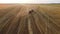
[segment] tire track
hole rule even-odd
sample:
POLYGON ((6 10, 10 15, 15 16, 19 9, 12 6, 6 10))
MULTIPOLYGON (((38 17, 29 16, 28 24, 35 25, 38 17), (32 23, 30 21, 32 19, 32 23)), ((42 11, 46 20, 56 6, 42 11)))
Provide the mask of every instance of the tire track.
MULTIPOLYGON (((0 30, 10 21, 6 21, 11 19, 9 18, 11 18, 16 14, 12 15, 14 14, 11 14, 11 11, 9 15, 9 13, 3 17, 2 21, 0 21, 0 30), (6 18, 5 19, 5 17, 6 17, 6 18), (3 24, 3 25, 2 26, 2 24, 3 24)), ((17 9, 16 7, 15 9, 17 9)), ((19 10, 20 10, 20 9, 19 8, 19 10)), ((12 9, 12 11, 13 11, 13 10, 12 9)), ((17 11, 16 10, 16 12, 17 12, 17 11)))

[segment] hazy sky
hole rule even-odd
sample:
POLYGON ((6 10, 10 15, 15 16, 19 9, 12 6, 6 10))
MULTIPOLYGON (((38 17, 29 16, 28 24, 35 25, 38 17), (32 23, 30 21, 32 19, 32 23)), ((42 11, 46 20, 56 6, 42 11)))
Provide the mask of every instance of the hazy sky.
POLYGON ((0 0, 0 3, 60 3, 60 0, 0 0))

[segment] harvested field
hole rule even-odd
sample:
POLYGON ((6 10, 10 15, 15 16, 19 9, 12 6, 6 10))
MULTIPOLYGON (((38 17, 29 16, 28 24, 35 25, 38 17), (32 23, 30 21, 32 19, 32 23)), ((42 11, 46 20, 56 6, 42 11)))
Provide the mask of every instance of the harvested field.
POLYGON ((0 34, 60 34, 60 7, 58 6, 44 5, 33 5, 23 4, 25 5, 21 4, 23 5, 19 4, 21 5, 17 4, 19 5, 8 5, 8 8, 6 4, 5 6, 3 5, 4 6, 0 5, 1 6, 2 6, 0 9, 0 34))

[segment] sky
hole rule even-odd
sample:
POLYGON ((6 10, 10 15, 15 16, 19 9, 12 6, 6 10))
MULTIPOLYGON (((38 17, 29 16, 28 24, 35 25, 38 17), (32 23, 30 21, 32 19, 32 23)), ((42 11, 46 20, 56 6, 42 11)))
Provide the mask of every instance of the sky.
POLYGON ((60 3, 60 0, 0 0, 0 3, 60 3))

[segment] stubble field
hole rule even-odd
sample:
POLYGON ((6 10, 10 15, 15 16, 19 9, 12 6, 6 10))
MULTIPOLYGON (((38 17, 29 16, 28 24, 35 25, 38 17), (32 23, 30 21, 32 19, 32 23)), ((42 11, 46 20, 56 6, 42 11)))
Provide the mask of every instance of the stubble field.
POLYGON ((21 5, 18 4, 16 5, 0 5, 0 34, 60 34, 60 4, 55 4, 57 5, 53 4, 49 4, 51 5, 45 4, 38 4, 40 5, 36 4, 31 5, 33 4, 21 4, 23 5, 19 4, 21 5))

